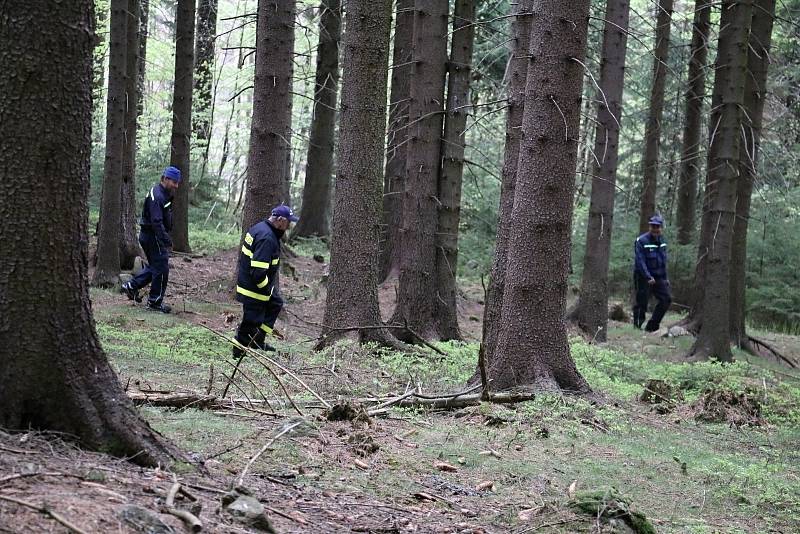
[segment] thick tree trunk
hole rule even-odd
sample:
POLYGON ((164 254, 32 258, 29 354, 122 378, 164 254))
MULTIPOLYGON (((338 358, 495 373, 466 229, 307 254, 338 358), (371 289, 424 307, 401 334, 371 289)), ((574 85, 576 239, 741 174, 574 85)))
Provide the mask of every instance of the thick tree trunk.
POLYGON ((608 308, 608 271, 613 224, 619 138, 626 57, 626 48, 630 6, 630 0, 609 0, 606 8, 599 89, 596 99, 598 103, 598 122, 596 130, 594 151, 599 163, 595 162, 592 171, 592 187, 586 235, 586 243, 582 281, 579 300, 571 315, 581 329, 598 341, 605 342, 607 338, 608 308))
POLYGON ((173 228, 171 234, 174 251, 191 253, 188 231, 188 217, 191 165, 191 126, 193 81, 195 0, 177 0, 176 30, 175 73, 172 114, 171 155, 170 164, 179 168, 182 173, 182 180, 173 204, 173 228))
POLYGON ((692 357, 699 359, 716 358, 721 361, 731 361, 730 336, 730 264, 736 207, 737 177, 739 170, 739 154, 744 115, 742 111, 747 73, 748 41, 753 9, 753 0, 723 0, 712 103, 711 127, 713 134, 709 147, 707 185, 715 184, 714 195, 708 193, 708 219, 713 221, 713 235, 706 253, 705 290, 700 329, 690 353, 692 357))
POLYGON ((581 63, 585 58, 590 0, 541 0, 535 3, 530 36, 530 60, 527 77, 523 129, 512 216, 505 224, 510 225, 507 265, 501 322, 495 352, 486 371, 493 388, 499 390, 520 386, 544 390, 563 390, 581 393, 590 392, 589 386, 579 373, 570 355, 565 320, 565 312, 573 204, 574 173, 576 168, 582 85, 584 71, 581 63))
POLYGON ((520 145, 522 138, 522 121, 525 104, 525 89, 529 62, 529 46, 534 0, 522 0, 516 4, 512 25, 513 43, 508 67, 507 94, 508 102, 507 107, 504 159, 502 171, 500 202, 498 213, 495 251, 485 303, 482 339, 483 354, 487 367, 494 356, 498 330, 501 324, 501 316, 506 275, 509 223, 513 207, 520 145))
POLYGON ((91 1, 52 2, 34 0, 5 4, 0 32, 0 192, 8 201, 0 203, 0 428, 26 430, 33 428, 77 436, 83 446, 115 454, 145 465, 167 464, 179 454, 142 420, 127 398, 104 353, 95 330, 88 293, 88 246, 87 223, 91 132, 92 50, 94 39, 94 15, 91 1), (30 187, 43 179, 48 176, 47 187, 30 187))
POLYGON ((381 237, 379 281, 383 282, 393 272, 399 272, 403 219, 403 202, 406 186, 407 122, 408 124, 410 86, 412 67, 411 61, 414 18, 414 0, 397 0, 391 78, 391 87, 383 203, 383 224, 381 237))
POLYGON ((125 117, 125 132, 123 148, 123 164, 122 171, 120 232, 121 236, 119 244, 121 269, 129 270, 133 268, 135 258, 140 254, 136 224, 137 215, 136 184, 135 174, 136 170, 138 105, 140 99, 138 78, 139 54, 140 8, 139 0, 128 0, 128 9, 126 59, 126 71, 125 90, 126 94, 125 117))
POLYGON ((317 348, 327 346, 345 333, 337 328, 366 327, 357 331, 361 341, 392 342, 385 330, 375 327, 381 325, 377 294, 378 252, 385 122, 386 118, 387 72, 391 19, 391 0, 347 0, 345 7, 345 23, 343 71, 337 177, 336 181, 330 266, 324 319, 323 338, 317 348))
POLYGON ((202 167, 205 168, 208 155, 208 148, 213 122, 213 84, 215 44, 218 0, 199 0, 197 11, 197 23, 195 41, 194 86, 193 102, 194 106, 193 117, 194 122, 193 127, 194 133, 202 159, 202 167))
POLYGON ((664 98, 668 65, 668 58, 673 7, 673 0, 658 0, 653 71, 653 81, 651 89, 648 119, 645 132, 645 149, 643 161, 643 183, 640 206, 640 232, 647 232, 649 218, 655 213, 657 208, 656 199, 661 127, 664 103, 664 98))
POLYGON ((308 151, 305 181, 302 200, 301 217, 293 234, 302 237, 329 235, 330 193, 334 159, 334 145, 337 97, 339 77, 339 43, 341 36, 341 0, 322 0, 320 7, 321 12, 319 44, 317 50, 317 62, 315 79, 314 106, 308 151))
POLYGON ((696 0, 695 5, 691 50, 688 73, 688 89, 685 96, 686 104, 678 195, 677 220, 677 242, 684 245, 690 244, 694 230, 698 181, 701 164, 701 129, 706 82, 706 69, 710 23, 711 4, 706 0, 696 0))
MULTIPOLYGON (((414 32, 412 48, 412 72, 410 91, 405 193, 401 195, 403 204, 403 220, 398 302, 393 321, 408 325, 425 339, 439 338, 437 326, 436 277, 436 239, 438 211, 437 185, 441 154, 445 77, 447 57, 448 0, 416 0, 414 10, 414 32)), ((411 335, 407 334, 406 341, 417 341, 411 335)))
POLYGON ((101 214, 98 225, 97 262, 92 281, 93 285, 106 287, 116 285, 120 271, 121 176, 123 171, 123 149, 125 141, 126 81, 127 74, 126 67, 127 30, 128 18, 127 14, 128 0, 111 0, 109 83, 107 103, 106 144, 101 206, 101 214))
POLYGON ((750 204, 754 181, 757 175, 764 107, 767 93, 767 78, 776 5, 776 0, 754 0, 751 32, 750 36, 744 97, 744 112, 750 119, 750 128, 746 127, 743 142, 739 152, 739 176, 737 182, 737 199, 731 260, 730 311, 730 330, 732 342, 737 346, 747 345, 747 337, 745 324, 746 314, 745 288, 747 255, 747 235, 750 212, 750 204))
POLYGON ((294 0, 259 0, 256 42, 255 72, 251 129, 248 158, 246 193, 243 212, 243 232, 260 220, 268 216, 271 208, 280 203, 290 201, 285 195, 287 157, 290 151, 290 142, 286 135, 291 125, 291 93, 293 70, 294 26, 294 0))
POLYGON ((457 310, 457 290, 456 281, 458 258, 458 241, 466 125, 470 109, 470 81, 475 28, 475 0, 456 0, 455 5, 450 60, 448 64, 448 78, 447 101, 442 148, 442 164, 439 175, 438 191, 439 205, 436 255, 437 283, 438 329, 440 337, 444 340, 461 339, 457 310))

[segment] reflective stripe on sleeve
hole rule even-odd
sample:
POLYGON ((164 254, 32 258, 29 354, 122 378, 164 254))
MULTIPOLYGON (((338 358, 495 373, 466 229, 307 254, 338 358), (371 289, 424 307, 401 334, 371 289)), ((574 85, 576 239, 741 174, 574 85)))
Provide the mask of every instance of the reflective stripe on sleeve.
POLYGON ((658 245, 655 245, 649 244, 647 245, 643 245, 645 249, 646 248, 658 248, 658 245))
MULTIPOLYGON (((257 268, 264 269, 268 268, 270 264, 267 262, 263 262, 251 259, 250 264, 251 268, 257 268)), ((252 259, 252 253, 248 254, 252 259)))
POLYGON ((661 244, 660 247, 665 247, 668 245, 665 243, 663 244, 661 244))
POLYGON ((244 239, 245 243, 249 244, 247 245, 252 245, 253 241, 253 237, 251 234, 247 233, 244 239))
POLYGON ((251 250, 249 249, 244 245, 242 245, 241 251, 247 256, 251 258, 252 258, 253 254, 251 250))
MULTIPOLYGON (((258 289, 259 288, 262 288, 266 286, 269 282, 269 279, 267 275, 262 282, 257 284, 258 289)), ((254 263, 256 262, 251 262, 254 263)))
POLYGON ((166 208, 170 206, 171 205, 171 201, 169 202, 167 202, 164 206, 164 208, 166 208))
POLYGON ((253 291, 248 290, 237 285, 236 291, 238 293, 251 298, 262 301, 269 301, 270 297, 269 295, 265 295, 257 293, 253 291))

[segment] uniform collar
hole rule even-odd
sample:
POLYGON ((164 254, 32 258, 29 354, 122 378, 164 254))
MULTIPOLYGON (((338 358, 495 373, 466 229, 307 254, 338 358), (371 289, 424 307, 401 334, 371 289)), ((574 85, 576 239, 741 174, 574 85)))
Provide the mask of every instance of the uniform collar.
POLYGON ((159 182, 157 185, 162 193, 166 198, 172 198, 172 196, 171 192, 167 189, 159 182))
POLYGON ((285 232, 276 228, 271 224, 269 220, 265 220, 266 223, 280 241, 285 232))

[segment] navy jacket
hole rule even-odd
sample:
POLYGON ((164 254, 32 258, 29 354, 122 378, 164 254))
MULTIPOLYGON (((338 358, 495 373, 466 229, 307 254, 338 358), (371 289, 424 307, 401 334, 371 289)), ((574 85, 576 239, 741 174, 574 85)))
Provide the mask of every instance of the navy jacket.
POLYGON ((161 246, 168 247, 172 247, 172 241, 169 233, 172 229, 172 198, 168 191, 159 183, 153 186, 147 195, 144 202, 140 224, 142 234, 148 234, 153 235, 161 246))
POLYGON ((635 251, 634 272, 647 278, 653 278, 657 280, 667 279, 667 243, 661 236, 657 237, 648 232, 639 236, 635 242, 635 251))
POLYGON ((240 255, 236 294, 237 301, 244 303, 265 302, 270 300, 276 281, 281 247, 280 240, 283 232, 274 228, 268 221, 264 220, 257 223, 250 228, 245 236, 240 255))

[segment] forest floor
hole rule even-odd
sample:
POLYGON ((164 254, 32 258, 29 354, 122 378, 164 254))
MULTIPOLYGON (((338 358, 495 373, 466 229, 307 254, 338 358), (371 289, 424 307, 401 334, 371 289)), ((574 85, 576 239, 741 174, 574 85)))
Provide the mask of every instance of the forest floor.
MULTIPOLYGON (((574 333, 571 343, 574 359, 603 402, 553 395, 514 405, 481 405, 440 412, 408 408, 390 408, 380 415, 333 422, 324 417, 321 403, 283 372, 278 373, 303 417, 293 410, 280 386, 254 358, 246 358, 228 395, 240 402, 206 409, 140 408, 151 425, 204 465, 201 471, 183 463, 168 470, 140 468, 128 462, 76 448, 66 437, 43 433, 0 434, 0 532, 30 533, 67 531, 51 512, 85 532, 184 532, 180 519, 161 512, 168 492, 177 480, 201 506, 199 517, 207 532, 255 532, 224 510, 220 499, 239 479, 263 505, 277 532, 471 532, 632 532, 626 510, 642 512, 658 532, 800 532, 800 372, 769 358, 757 358, 738 353, 735 365, 681 363, 692 339, 649 336, 623 323, 611 323, 608 344, 596 345, 574 333), (664 387, 662 403, 642 402, 640 397, 650 379, 649 388, 664 387), (167 526, 134 527, 144 516, 146 510, 167 526), (264 447, 266 451, 241 475, 250 460, 264 447), (599 505, 588 503, 590 495, 600 495, 599 505)), ((91 290, 98 332, 113 365, 129 393, 184 392, 220 396, 232 368, 229 344, 206 328, 231 336, 241 313, 229 290, 237 252, 227 251, 200 258, 173 258, 168 301, 177 312, 169 316, 147 312, 114 291, 91 290)), ((461 391, 476 365, 483 292, 480 282, 464 285, 458 309, 466 342, 436 344, 444 355, 428 350, 406 355, 347 343, 316 354, 311 350, 319 332, 325 300, 324 265, 301 246, 302 255, 289 261, 295 272, 283 271, 281 281, 287 312, 278 325, 285 337, 270 356, 330 403, 396 396, 416 387, 426 394, 461 391)), ((800 361, 800 338, 758 332, 788 356, 800 361)), ((381 305, 388 316, 396 291, 391 282, 380 289, 381 305)), ((193 504, 186 496, 176 504, 187 511, 193 504)))

